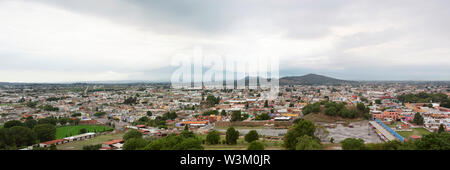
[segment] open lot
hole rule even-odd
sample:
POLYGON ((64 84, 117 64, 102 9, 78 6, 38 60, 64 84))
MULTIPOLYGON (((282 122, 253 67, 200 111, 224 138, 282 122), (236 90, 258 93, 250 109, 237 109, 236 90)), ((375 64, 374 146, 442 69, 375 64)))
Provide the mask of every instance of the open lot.
POLYGON ((85 130, 86 128, 87 132, 103 132, 108 130, 112 130, 112 128, 108 126, 98 125, 77 125, 75 126, 67 126, 57 127, 56 134, 56 138, 59 139, 71 136, 78 135, 80 130, 84 128, 85 130))
POLYGON ((378 143, 383 142, 372 129, 369 129, 368 121, 364 121, 360 122, 351 124, 355 127, 352 128, 343 126, 344 125, 338 124, 336 128, 327 128, 328 132, 329 130, 329 135, 327 139, 328 140, 328 142, 331 137, 333 137, 336 144, 343 140, 347 138, 359 138, 363 139, 366 143, 378 143))

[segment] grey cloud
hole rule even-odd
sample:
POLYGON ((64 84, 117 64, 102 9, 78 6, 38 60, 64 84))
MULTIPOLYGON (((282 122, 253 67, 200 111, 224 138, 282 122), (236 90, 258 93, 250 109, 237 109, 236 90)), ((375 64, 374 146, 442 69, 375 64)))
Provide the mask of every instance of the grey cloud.
MULTIPOLYGON (((450 61, 440 56, 439 60, 442 65, 438 66, 414 65, 406 66, 389 63, 390 59, 400 56, 410 56, 412 60, 425 57, 432 59, 436 58, 433 53, 426 52, 435 49, 441 49, 443 56, 449 54, 450 38, 450 9, 450 1, 444 0, 417 1, 409 0, 383 0, 379 1, 357 0, 327 1, 308 0, 294 1, 287 1, 271 0, 267 1, 251 0, 246 1, 236 0, 221 1, 201 0, 178 1, 154 0, 68 0, 64 1, 56 0, 37 0, 37 2, 78 13, 104 18, 120 24, 136 26, 140 29, 164 34, 194 37, 200 36, 212 39, 216 36, 232 34, 241 28, 240 24, 252 21, 261 23, 252 28, 256 31, 262 30, 266 27, 275 26, 286 32, 284 36, 296 40, 307 40, 312 42, 323 37, 330 36, 332 28, 339 26, 349 26, 367 23, 384 24, 391 24, 384 30, 355 32, 348 36, 338 37, 331 50, 325 50, 309 56, 282 56, 281 73, 285 75, 292 75, 305 74, 312 72, 350 79, 419 79, 424 78, 437 79, 450 77, 449 72, 450 61), (346 50, 359 47, 367 47, 392 42, 398 40, 408 42, 403 47, 387 47, 379 50, 383 55, 379 59, 369 58, 365 55, 346 52, 346 50), (323 68, 317 69, 296 67, 296 58, 310 57, 329 56, 329 61, 330 68, 323 68), (332 69, 332 67, 342 67, 342 69, 332 69), (377 60, 381 62, 370 62, 377 60)), ((0 58, 8 59, 8 63, 4 62, 0 64, 3 69, 8 68, 26 69, 32 67, 36 69, 73 70, 82 69, 91 71, 108 70, 123 71, 116 66, 98 63, 92 64, 74 63, 63 63, 56 61, 43 61, 39 59, 25 60, 19 56, 15 57, 0 51, 0 58)), ((173 69, 167 68, 145 70, 141 69, 129 68, 132 72, 139 72, 150 77, 158 74, 167 77, 173 69)), ((147 76, 138 75, 136 79, 147 76)))

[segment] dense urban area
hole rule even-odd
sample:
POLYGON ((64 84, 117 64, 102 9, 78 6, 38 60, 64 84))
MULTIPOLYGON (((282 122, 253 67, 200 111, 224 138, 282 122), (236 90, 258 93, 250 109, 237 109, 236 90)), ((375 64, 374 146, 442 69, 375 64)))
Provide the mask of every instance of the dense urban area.
POLYGON ((450 86, 444 83, 370 82, 332 85, 281 85, 277 98, 270 100, 260 97, 265 89, 172 89, 169 84, 156 83, 104 84, 86 84, 82 83, 68 84, 0 84, 0 149, 7 150, 234 150, 395 150, 450 150, 450 86))

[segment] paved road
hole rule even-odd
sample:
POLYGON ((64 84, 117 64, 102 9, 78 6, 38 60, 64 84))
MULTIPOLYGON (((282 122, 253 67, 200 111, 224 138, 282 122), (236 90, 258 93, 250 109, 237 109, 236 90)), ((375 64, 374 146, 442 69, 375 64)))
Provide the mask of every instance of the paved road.
MULTIPOLYGON (((237 129, 241 135, 246 135, 249 131, 254 130, 255 130, 259 133, 258 134, 266 136, 279 136, 279 134, 285 134, 287 133, 287 129, 237 129)), ((226 132, 226 130, 224 129, 219 129, 218 131, 222 132, 226 132)))

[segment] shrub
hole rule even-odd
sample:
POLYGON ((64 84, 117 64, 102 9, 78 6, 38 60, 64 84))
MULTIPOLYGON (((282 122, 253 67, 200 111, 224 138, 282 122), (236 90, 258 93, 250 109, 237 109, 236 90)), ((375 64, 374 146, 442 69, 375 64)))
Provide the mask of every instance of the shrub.
POLYGON ((256 130, 252 130, 247 134, 245 136, 245 142, 246 140, 249 144, 250 143, 259 139, 259 136, 256 130))
POLYGON ((220 139, 220 135, 218 131, 212 130, 214 131, 210 131, 207 136, 206 138, 206 142, 209 144, 216 145, 214 144, 219 144, 220 139))
POLYGON ((256 141, 252 141, 249 145, 247 149, 248 150, 264 150, 264 144, 260 142, 256 141))

